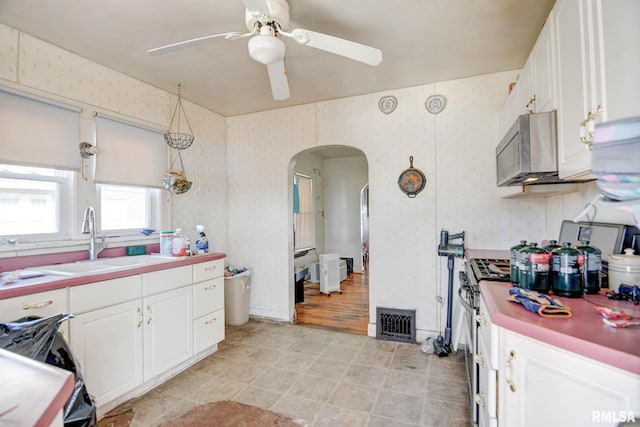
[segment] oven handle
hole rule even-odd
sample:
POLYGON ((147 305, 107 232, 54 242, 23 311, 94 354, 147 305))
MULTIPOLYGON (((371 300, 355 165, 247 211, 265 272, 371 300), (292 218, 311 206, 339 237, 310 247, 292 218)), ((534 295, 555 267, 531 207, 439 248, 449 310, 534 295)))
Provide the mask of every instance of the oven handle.
POLYGON ((460 301, 464 307, 468 312, 475 312, 475 310, 465 299, 462 295, 462 288, 458 288, 458 293, 460 301))

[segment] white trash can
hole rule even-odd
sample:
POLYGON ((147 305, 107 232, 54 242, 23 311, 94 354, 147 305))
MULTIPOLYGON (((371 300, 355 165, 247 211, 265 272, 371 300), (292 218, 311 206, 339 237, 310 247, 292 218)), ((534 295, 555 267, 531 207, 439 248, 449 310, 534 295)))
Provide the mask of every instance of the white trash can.
POLYGON ((247 270, 243 272, 229 277, 225 277, 225 323, 234 326, 238 326, 246 324, 249 319, 249 306, 251 286, 251 271, 247 270))

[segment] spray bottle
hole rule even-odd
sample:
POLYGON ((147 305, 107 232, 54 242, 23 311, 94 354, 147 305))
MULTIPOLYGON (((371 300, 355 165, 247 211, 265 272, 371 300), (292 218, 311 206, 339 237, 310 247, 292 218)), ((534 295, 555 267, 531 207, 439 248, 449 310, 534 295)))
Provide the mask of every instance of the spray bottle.
POLYGON ((196 225, 196 229, 199 234, 199 238, 195 241, 196 250, 197 254, 203 254, 208 253, 209 249, 209 244, 208 239, 204 233, 204 229, 205 229, 203 225, 196 225))

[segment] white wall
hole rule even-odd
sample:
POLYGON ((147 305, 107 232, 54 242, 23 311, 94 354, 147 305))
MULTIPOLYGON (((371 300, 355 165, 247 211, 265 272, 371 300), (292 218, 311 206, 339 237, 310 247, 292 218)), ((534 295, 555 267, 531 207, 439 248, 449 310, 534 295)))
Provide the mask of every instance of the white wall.
POLYGON ((293 311, 293 268, 287 256, 291 243, 289 204, 291 197, 287 176, 290 159, 302 150, 324 146, 344 145, 362 149, 368 162, 370 193, 370 308, 372 320, 377 306, 417 310, 417 324, 420 334, 441 329, 443 314, 435 297, 444 293, 443 259, 438 259, 436 249, 440 227, 455 232, 464 229, 468 235, 468 247, 505 249, 521 239, 533 240, 545 234, 545 200, 502 200, 495 184, 495 146, 500 137, 497 130, 499 113, 508 93, 508 85, 515 76, 514 71, 422 86, 228 118, 227 123, 229 178, 229 254, 231 262, 249 264, 255 271, 250 314, 290 321, 293 311), (410 155, 414 155, 414 166, 424 171, 429 181, 425 189, 413 200, 399 191, 397 180, 400 173, 408 167, 410 155), (447 108, 436 117, 424 109, 425 98, 436 92, 448 98, 447 108), (390 115, 383 115, 376 106, 380 97, 391 93, 398 98, 398 108, 390 115), (234 164, 244 164, 246 173, 234 175, 234 164))
POLYGON ((357 157, 333 158, 325 159, 324 164, 325 182, 325 207, 324 211, 325 229, 325 253, 338 253, 340 257, 346 257, 353 258, 353 272, 362 272, 361 247, 360 199, 360 191, 367 182, 368 178, 367 160, 362 156, 357 157))

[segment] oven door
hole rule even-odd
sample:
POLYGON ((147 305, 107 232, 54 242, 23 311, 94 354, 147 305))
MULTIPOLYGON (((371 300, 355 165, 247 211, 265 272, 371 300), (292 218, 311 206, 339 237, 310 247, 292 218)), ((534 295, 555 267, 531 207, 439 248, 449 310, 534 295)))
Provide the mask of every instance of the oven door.
POLYGON ((477 334, 476 309, 469 303, 469 297, 473 302, 473 295, 466 295, 464 294, 472 292, 469 286, 467 276, 465 272, 460 272, 460 278, 461 286, 458 290, 458 295, 461 303, 464 309, 464 327, 466 344, 465 355, 465 365, 467 378, 470 413, 473 427, 478 425, 478 408, 475 399, 478 385, 478 368, 475 362, 475 354, 477 350, 477 334))

